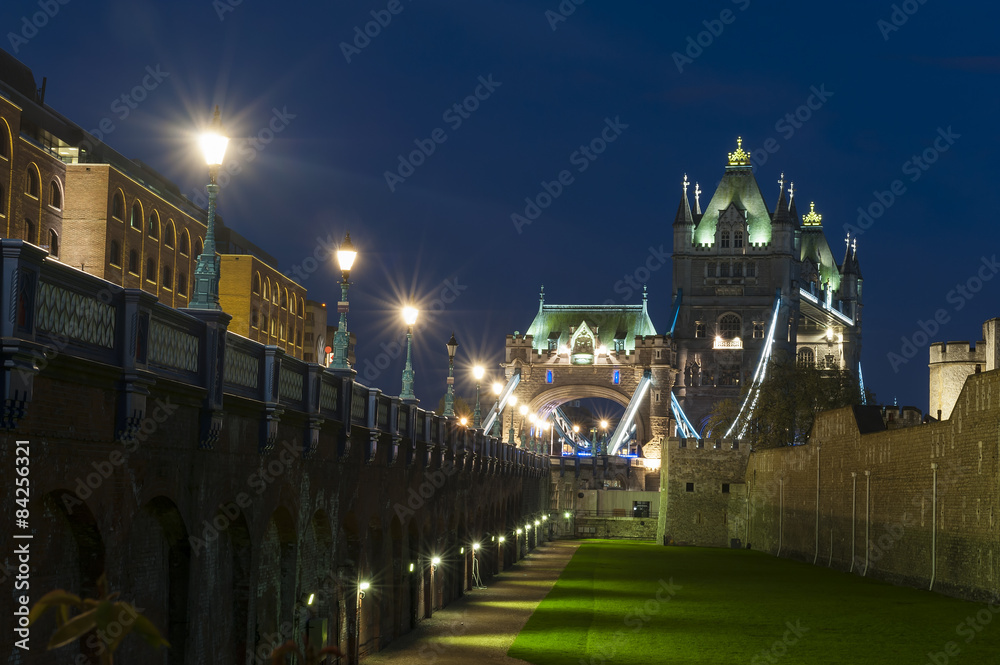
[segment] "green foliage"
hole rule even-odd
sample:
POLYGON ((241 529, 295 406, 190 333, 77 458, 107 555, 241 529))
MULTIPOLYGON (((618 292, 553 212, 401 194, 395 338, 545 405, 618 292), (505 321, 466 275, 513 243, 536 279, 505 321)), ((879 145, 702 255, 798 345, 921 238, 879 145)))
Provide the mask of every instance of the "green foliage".
POLYGON ((55 610, 57 627, 47 646, 48 650, 56 649, 83 638, 95 629, 101 640, 100 656, 102 664, 109 665, 113 664, 113 654, 127 634, 134 630, 153 648, 170 646, 157 629, 147 618, 138 613, 135 607, 128 603, 116 600, 119 592, 108 593, 106 575, 102 575, 97 582, 99 599, 83 598, 59 589, 50 592, 37 601, 29 613, 29 624, 34 623, 50 609, 55 610), (71 609, 78 611, 71 616, 71 609), (116 637, 109 637, 113 631, 116 637), (108 631, 113 626, 117 629, 108 631))
MULTIPOLYGON (((769 365, 754 411, 751 415, 743 438, 756 447, 763 448, 793 445, 807 440, 816 416, 819 412, 862 403, 857 378, 851 372, 798 366, 793 362, 780 358, 776 354, 769 365)), ((713 407, 706 430, 713 437, 721 437, 734 421, 749 389, 749 384, 738 400, 723 399, 713 407)))

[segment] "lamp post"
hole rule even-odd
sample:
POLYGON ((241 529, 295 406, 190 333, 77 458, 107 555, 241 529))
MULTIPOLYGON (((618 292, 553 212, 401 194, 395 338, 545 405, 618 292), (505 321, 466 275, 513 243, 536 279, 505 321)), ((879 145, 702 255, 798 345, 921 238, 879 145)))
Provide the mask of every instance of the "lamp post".
POLYGON ((201 136, 200 145, 209 169, 207 228, 203 250, 197 260, 195 271, 195 282, 192 296, 188 306, 193 309, 221 310, 219 299, 219 259, 216 255, 215 248, 214 228, 216 204, 216 199, 219 189, 217 182, 218 171, 223 161, 229 139, 222 134, 221 119, 218 106, 216 106, 210 131, 201 136))
POLYGON ((491 435, 502 440, 502 417, 503 415, 499 405, 499 397, 503 389, 503 385, 499 382, 495 382, 493 385, 493 391, 496 396, 496 404, 497 416, 494 420, 493 429, 492 427, 491 435))
POLYGON ((450 339, 446 345, 449 358, 449 372, 447 380, 447 385, 444 410, 443 415, 450 418, 455 416, 454 407, 454 360, 458 345, 453 332, 450 339))
POLYGON ((402 375, 402 390, 400 394, 400 399, 405 403, 415 403, 418 401, 413 392, 413 386, 414 372, 412 366, 411 354, 412 342, 412 328, 416 321, 418 313, 418 310, 412 307, 404 307, 403 312, 404 320, 407 324, 407 352, 405 365, 402 375))
POLYGON ((341 298, 337 306, 340 316, 337 330, 334 334, 333 347, 333 357, 331 363, 331 367, 336 370, 346 370, 351 368, 348 359, 349 335, 347 328, 347 315, 349 308, 347 295, 349 283, 349 274, 357 254, 351 242, 349 231, 336 253, 339 266, 342 274, 341 289, 341 298))
POLYGON ((602 431, 601 436, 601 445, 600 443, 601 454, 607 454, 607 429, 609 424, 607 420, 600 420, 600 427, 602 431))
POLYGON ((508 442, 510 445, 514 445, 515 441, 514 439, 515 435, 514 422, 515 415, 514 408, 517 403, 517 399, 515 395, 511 395, 508 401, 511 407, 511 420, 510 424, 508 442))
POLYGON ((528 432, 529 432, 529 450, 534 452, 537 445, 537 419, 536 415, 532 413, 528 417, 530 425, 528 432))
POLYGON ((476 365, 473 371, 476 382, 476 403, 473 418, 473 425, 475 429, 479 429, 481 426, 481 417, 480 394, 481 381, 484 375, 485 370, 482 366, 476 365))

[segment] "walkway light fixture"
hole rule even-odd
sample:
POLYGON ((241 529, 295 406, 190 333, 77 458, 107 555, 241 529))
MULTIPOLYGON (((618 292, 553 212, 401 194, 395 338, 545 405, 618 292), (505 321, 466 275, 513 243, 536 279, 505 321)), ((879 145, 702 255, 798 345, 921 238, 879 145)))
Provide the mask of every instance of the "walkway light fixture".
POLYGON ((403 316, 407 326, 407 352, 405 365, 402 375, 402 390, 400 394, 400 398, 404 403, 413 404, 418 403, 413 390, 413 386, 414 372, 412 366, 412 329, 417 319, 419 311, 415 308, 408 306, 403 308, 403 316))
POLYGON ((331 368, 338 370, 345 370, 351 368, 348 359, 349 336, 347 325, 347 314, 349 310, 349 304, 347 295, 349 284, 349 274, 357 255, 348 233, 336 252, 338 264, 342 273, 341 288, 341 298, 336 305, 340 316, 337 330, 334 334, 333 347, 333 357, 331 361, 331 368))
POLYGON ((457 349, 459 345, 453 332, 450 339, 446 344, 449 358, 449 370, 443 415, 450 418, 455 416, 454 407, 454 360, 457 349))
POLYGON ((210 130, 200 137, 199 143, 209 170, 207 228, 203 249, 197 260, 194 276, 195 280, 193 292, 188 306, 193 309, 221 310, 219 299, 219 279, 220 275, 219 260, 215 250, 215 229, 216 199, 219 189, 217 182, 218 172, 224 158, 229 139, 223 135, 219 107, 216 106, 210 130))

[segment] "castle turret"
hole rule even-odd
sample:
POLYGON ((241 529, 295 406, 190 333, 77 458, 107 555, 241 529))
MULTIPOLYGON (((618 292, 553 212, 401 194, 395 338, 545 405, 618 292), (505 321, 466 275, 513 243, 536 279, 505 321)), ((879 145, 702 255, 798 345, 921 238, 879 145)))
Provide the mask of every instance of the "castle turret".
POLYGON ((779 251, 794 254, 797 222, 790 214, 788 202, 784 192, 784 172, 779 180, 779 197, 775 211, 772 216, 772 246, 779 251))
POLYGON ((687 193, 689 183, 687 175, 685 173, 683 183, 683 193, 678 208, 673 225, 674 231, 674 251, 686 249, 690 249, 694 228, 694 220, 687 193))

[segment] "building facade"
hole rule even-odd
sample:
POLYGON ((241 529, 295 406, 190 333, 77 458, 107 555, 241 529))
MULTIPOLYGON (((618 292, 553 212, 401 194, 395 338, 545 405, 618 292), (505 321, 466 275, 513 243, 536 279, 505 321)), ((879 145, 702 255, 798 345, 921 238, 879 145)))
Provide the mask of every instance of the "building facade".
POLYGON ((849 243, 842 262, 838 264, 823 232, 822 217, 811 203, 809 213, 800 217, 796 207, 794 183, 785 188, 784 174, 780 179, 777 204, 773 213, 766 203, 754 175, 749 153, 740 144, 730 156, 720 183, 703 211, 699 184, 694 183, 695 207, 691 208, 686 174, 682 194, 673 225, 673 288, 674 306, 672 335, 677 344, 678 374, 674 393, 695 429, 701 432, 716 402, 726 398, 736 399, 753 379, 762 355, 779 352, 803 365, 860 372, 861 328, 861 275, 854 244, 849 243), (765 344, 771 336, 775 342, 772 350, 765 344))

